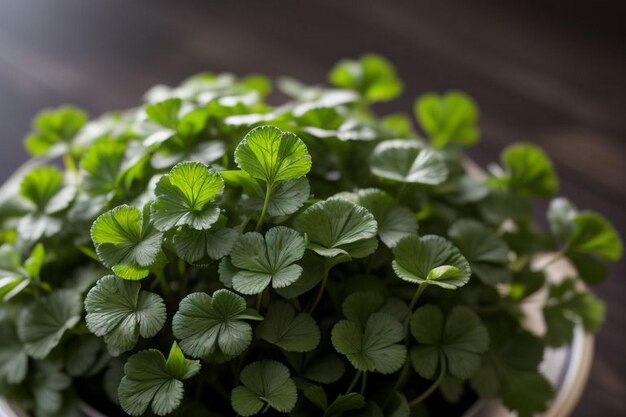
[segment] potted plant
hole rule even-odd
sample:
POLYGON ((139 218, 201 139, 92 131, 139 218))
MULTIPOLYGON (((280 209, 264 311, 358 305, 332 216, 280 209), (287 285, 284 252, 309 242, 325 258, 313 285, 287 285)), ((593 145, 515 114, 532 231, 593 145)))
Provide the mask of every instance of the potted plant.
POLYGON ((266 101, 271 86, 266 77, 200 74, 173 88, 158 86, 147 92, 145 106, 88 120, 83 111, 67 106, 38 114, 25 146, 39 159, 3 188, 0 219, 0 393, 11 403, 37 417, 68 416, 85 403, 107 415, 212 416, 292 415, 300 417, 461 415, 481 397, 496 398, 523 417, 549 409, 554 389, 538 369, 546 347, 568 345, 578 325, 591 333, 602 323, 604 305, 585 288, 607 276, 606 264, 621 258, 622 244, 614 228, 600 214, 580 210, 563 198, 553 198, 547 212, 547 230, 535 223, 532 202, 557 196, 558 181, 547 155, 531 143, 509 146, 488 173, 469 169, 462 149, 479 141, 478 111, 472 99, 459 92, 421 95, 414 105, 419 134, 406 114, 376 117, 370 104, 395 98, 403 88, 390 64, 380 56, 366 55, 357 60, 341 60, 330 73, 331 88, 306 86, 292 79, 279 80, 280 91, 291 99, 275 107, 266 101), (523 326, 523 302, 543 287, 549 291, 543 310, 547 332, 538 336, 523 326), (569 278, 547 284, 544 269, 563 258, 575 266, 569 278), (539 253, 554 253, 540 265, 531 263, 539 253))

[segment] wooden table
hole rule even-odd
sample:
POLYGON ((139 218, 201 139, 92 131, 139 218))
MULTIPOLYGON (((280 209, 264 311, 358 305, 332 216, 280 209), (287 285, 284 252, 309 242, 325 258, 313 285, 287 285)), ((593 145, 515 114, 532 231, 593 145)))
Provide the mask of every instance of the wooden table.
MULTIPOLYGON (((377 1, 319 0, 306 2, 265 0, 235 1, 3 0, 0 4, 0 180, 5 178, 27 157, 20 143, 33 114, 43 107, 69 103, 86 108, 93 116, 107 110, 135 106, 146 89, 157 83, 176 84, 188 75, 204 70, 288 74, 310 82, 322 82, 330 66, 339 58, 374 50, 396 63, 407 88, 401 100, 379 107, 381 111, 410 110, 414 96, 425 90, 463 89, 476 98, 482 110, 483 142, 469 153, 480 163, 496 160, 503 146, 521 140, 540 143, 554 160, 562 179, 562 194, 571 198, 581 207, 595 209, 609 216, 621 231, 626 230, 626 63, 625 34, 616 1, 574 2, 543 1, 509 2, 483 0, 377 1)), ((598 336, 598 349, 589 385, 575 416, 626 416, 626 331, 626 265, 623 261, 613 271, 612 277, 596 290, 609 304, 607 323, 598 336)))

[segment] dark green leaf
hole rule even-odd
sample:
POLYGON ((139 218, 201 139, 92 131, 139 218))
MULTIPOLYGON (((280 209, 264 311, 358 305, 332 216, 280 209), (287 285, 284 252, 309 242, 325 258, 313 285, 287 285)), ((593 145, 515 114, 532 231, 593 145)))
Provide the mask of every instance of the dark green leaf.
POLYGON ((372 154, 370 161, 371 172, 378 177, 398 182, 405 183, 435 185, 443 183, 448 178, 448 169, 442 157, 435 151, 425 147, 416 141, 406 140, 387 140, 377 145, 372 154))
POLYGON ((265 340, 289 352, 306 352, 311 351, 316 348, 320 341, 320 331, 315 321, 309 314, 303 313, 296 314, 294 307, 286 302, 281 301, 277 301, 270 306, 264 320, 260 324, 256 330, 257 337, 265 340))

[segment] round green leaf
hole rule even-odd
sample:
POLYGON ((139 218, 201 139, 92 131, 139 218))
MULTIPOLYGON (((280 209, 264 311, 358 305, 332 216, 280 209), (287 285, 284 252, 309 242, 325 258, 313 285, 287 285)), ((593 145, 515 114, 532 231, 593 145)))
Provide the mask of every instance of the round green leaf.
POLYGON ((404 337, 402 325, 390 315, 383 313, 374 313, 368 319, 364 331, 357 323, 347 320, 341 321, 334 326, 331 335, 334 348, 340 353, 346 356, 354 367, 360 371, 379 372, 385 374, 390 374, 401 368, 406 359, 406 347, 400 343, 404 337))
POLYGON ((581 212, 574 217, 574 228, 571 236, 567 244, 568 248, 567 253, 574 253, 592 255, 606 261, 611 261, 615 262, 621 258, 623 251, 623 244, 620 237, 614 227, 602 216, 596 213, 590 212, 581 212))
POLYGON ((133 280, 145 278, 149 274, 149 269, 156 261, 161 249, 162 234, 152 227, 148 220, 148 215, 142 212, 137 208, 126 205, 122 205, 99 216, 94 223, 91 229, 91 235, 99 258, 106 267, 110 268, 120 277, 133 280))
POLYGON ((235 151, 235 160, 238 166, 254 178, 262 180, 272 185, 278 182, 298 178, 308 173, 311 167, 311 159, 305 144, 295 135, 281 130, 273 126, 261 126, 250 131, 239 144, 235 151))
POLYGON ((436 151, 426 148, 417 141, 403 140, 387 140, 378 144, 372 153, 370 160, 370 169, 373 174, 381 178, 404 183, 435 185, 443 183, 448 178, 448 169, 443 159, 436 151))
POLYGON ((287 367, 279 362, 268 360, 264 360, 247 365, 242 371, 240 377, 242 384, 234 389, 231 396, 231 403, 235 411, 242 416, 246 417, 258 414, 266 405, 282 413, 287 413, 293 409, 297 400, 297 390, 287 367))
POLYGON ((502 162, 506 170, 506 174, 503 180, 511 189, 521 195, 532 197, 549 197, 557 192, 559 185, 558 179, 554 171, 552 163, 543 150, 536 146, 531 144, 516 144, 508 147, 504 150, 501 156, 502 162))
POLYGON ((282 226, 278 226, 269 230, 264 237, 260 233, 252 232, 242 235, 231 250, 231 261, 233 266, 240 270, 232 277, 232 284, 234 289, 244 294, 257 294, 261 292, 271 283, 273 288, 283 288, 295 282, 300 276, 302 272, 302 267, 294 263, 303 257, 305 249, 304 239, 299 233, 292 229, 282 226))
POLYGON ((22 312, 18 322, 18 335, 24 346, 24 350, 35 359, 43 359, 58 345, 66 331, 72 328, 80 321, 82 310, 82 304, 80 294, 71 290, 62 289, 53 292, 45 299, 36 302, 22 312))
POLYGON ((320 341, 320 331, 315 321, 309 314, 303 313, 296 314, 294 307, 292 305, 282 301, 277 301, 270 306, 264 320, 259 325, 256 330, 257 337, 265 340, 289 352, 309 352, 316 348, 320 341))
POLYGON ((245 300, 240 296, 228 290, 216 290, 212 297, 204 293, 194 293, 187 296, 181 301, 178 312, 174 315, 172 326, 174 336, 179 339, 182 350, 192 357, 205 358, 218 353, 234 356, 241 354, 249 345, 252 339, 252 327, 243 320, 258 320, 260 316, 247 312, 245 300))
POLYGON ((187 379, 196 374, 201 369, 198 361, 177 358, 173 359, 173 355, 181 357, 174 346, 167 361, 160 351, 153 349, 145 350, 137 353, 129 358, 124 368, 124 375, 118 389, 118 396, 121 406, 128 415, 137 416, 143 414, 150 406, 155 415, 164 416, 175 410, 183 399, 184 389, 182 380, 187 379), (173 361, 178 363, 172 366, 173 361))
POLYGON ((223 181, 219 173, 210 169, 206 165, 196 162, 183 162, 176 165, 169 174, 162 176, 155 188, 156 201, 151 206, 152 223, 159 231, 166 231, 178 226, 187 225, 193 229, 202 230, 209 229, 219 218, 220 210, 214 200, 221 192, 223 188, 223 181))
POLYGON ((166 319, 166 309, 164 301, 159 295, 146 291, 142 291, 139 283, 121 279, 112 275, 101 278, 87 295, 85 300, 86 318, 86 324, 92 333, 103 338, 111 352, 118 355, 134 348, 140 336, 146 338, 154 337, 162 328, 166 319))
POLYGON ((344 199, 333 198, 313 204, 298 216, 295 223, 295 228, 302 233, 306 234, 308 241, 307 247, 324 257, 333 257, 344 255, 355 257, 365 257, 375 250, 376 246, 375 236, 377 231, 377 223, 372 214, 364 208, 344 199))
POLYGON ((458 249, 443 237, 432 235, 428 235, 423 237, 411 236, 405 238, 400 241, 393 251, 395 258, 392 265, 397 276, 406 281, 418 284, 422 283, 436 285, 448 289, 454 289, 465 285, 469 280, 471 272, 468 262, 461 254, 458 249))

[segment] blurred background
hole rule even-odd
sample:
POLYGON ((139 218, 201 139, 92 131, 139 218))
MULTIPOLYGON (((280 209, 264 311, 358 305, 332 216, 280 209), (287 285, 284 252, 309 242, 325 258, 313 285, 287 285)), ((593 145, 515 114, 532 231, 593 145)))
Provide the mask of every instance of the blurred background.
MULTIPOLYGON (((109 110, 135 106, 148 88, 157 83, 173 85, 199 71, 230 71, 241 74, 257 72, 275 76, 287 74, 311 83, 323 83, 332 64, 342 57, 355 57, 367 51, 382 54, 394 63, 407 86, 401 99, 380 107, 380 112, 411 111, 414 98, 424 91, 464 90, 476 99, 481 109, 482 142, 469 153, 481 164, 496 160, 501 149, 511 142, 523 140, 539 143, 554 161, 562 181, 561 194, 573 199, 579 207, 597 210, 610 217, 623 236, 626 225, 626 16, 619 8, 621 1, 542 1, 506 2, 495 0, 340 1, 336 0, 295 1, 259 0, 240 1, 0 0, 0 181, 4 181, 27 157, 21 142, 35 113, 43 108, 69 103, 84 108, 93 116, 109 110)), ((623 261, 614 269, 611 277, 596 290, 608 303, 607 322, 597 338, 597 351, 588 388, 574 416, 626 416, 626 266, 623 261)))

